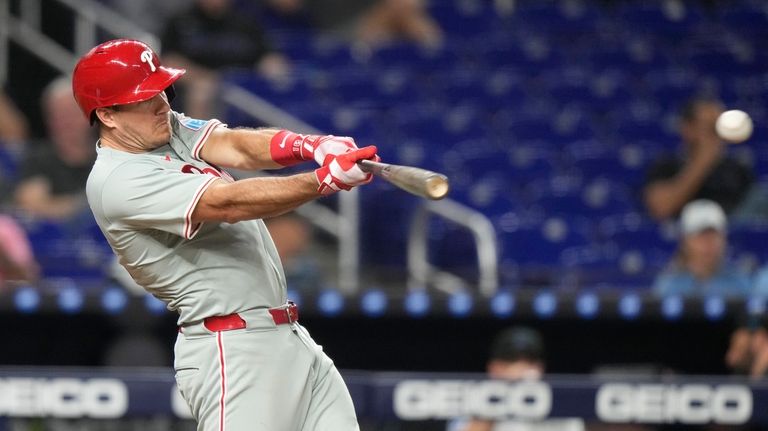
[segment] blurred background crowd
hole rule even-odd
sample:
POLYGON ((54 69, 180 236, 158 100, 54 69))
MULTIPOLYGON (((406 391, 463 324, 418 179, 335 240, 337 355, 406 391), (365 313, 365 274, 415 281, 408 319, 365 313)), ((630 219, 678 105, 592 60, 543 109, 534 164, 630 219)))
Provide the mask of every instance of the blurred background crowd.
MULTIPOLYGON (((416 315, 431 302, 445 301, 456 319, 437 316, 429 328, 462 328, 470 334, 459 338, 455 358, 434 367, 440 370, 481 371, 494 331, 519 320, 539 326, 550 346, 550 363, 556 372, 586 372, 610 362, 630 362, 632 349, 606 346, 602 357, 596 337, 618 331, 652 350, 636 354, 646 370, 764 375, 768 372, 768 333, 763 316, 768 287, 768 4, 760 0, 262 0, 182 0, 20 1, 3 2, 11 12, 78 57, 77 7, 94 5, 154 38, 164 63, 189 70, 179 85, 175 109, 197 118, 218 118, 232 127, 305 124, 325 133, 355 137, 359 145, 377 144, 384 162, 419 166, 447 174, 452 185, 448 198, 476 218, 458 225, 449 214, 430 218, 426 226, 427 259, 444 276, 412 282, 408 260, 414 215, 427 204, 379 180, 358 194, 359 285, 340 291, 334 236, 296 213, 268 221, 287 273, 292 295, 317 300, 317 315, 337 318, 318 332, 343 367, 408 368, 409 361, 356 358, 353 343, 332 335, 344 323, 364 321, 358 335, 377 330, 387 299, 405 299, 405 312, 387 317, 393 334, 408 332, 407 312, 416 315), (724 143, 715 133, 714 122, 725 109, 742 109, 751 115, 756 128, 750 140, 737 146, 724 143), (478 241, 472 228, 484 223, 492 227, 496 282, 488 292, 478 288, 478 241), (244 90, 298 123, 273 124, 231 103, 232 88, 244 90), (645 326, 626 329, 617 323, 617 313, 631 320, 648 303, 661 307, 645 326), (571 306, 594 326, 570 325, 557 304, 571 306), (504 299, 530 298, 532 311, 518 318, 504 299), (684 352, 685 336, 664 325, 682 327, 702 351, 684 352), (491 304, 474 316, 465 308, 487 300, 491 304), (619 311, 603 316, 603 304, 617 305, 619 311), (556 339, 563 331, 574 336, 569 340, 556 339), (667 351, 665 360, 650 352, 667 351)), ((88 328, 92 314, 108 316, 109 326, 101 332, 108 346, 91 347, 89 355, 67 354, 68 364, 167 365, 169 331, 160 330, 154 320, 122 312, 138 301, 154 316, 163 315, 117 265, 84 200, 85 183, 95 156, 95 137, 72 98, 69 78, 49 59, 11 37, 0 101, 0 291, 5 322, 41 313, 78 315, 88 328)), ((0 362, 25 363, 46 350, 27 339, 0 362)), ((411 353, 429 347, 428 331, 413 331, 408 340, 411 353)), ((311 211, 337 210, 341 204, 329 198, 311 211)), ((97 42, 116 35, 101 27, 93 35, 97 42)), ((383 346, 370 343, 360 349, 377 356, 383 346)), ((516 334, 538 347, 540 334, 516 334)), ((430 369, 426 360, 412 362, 415 369, 430 369)))

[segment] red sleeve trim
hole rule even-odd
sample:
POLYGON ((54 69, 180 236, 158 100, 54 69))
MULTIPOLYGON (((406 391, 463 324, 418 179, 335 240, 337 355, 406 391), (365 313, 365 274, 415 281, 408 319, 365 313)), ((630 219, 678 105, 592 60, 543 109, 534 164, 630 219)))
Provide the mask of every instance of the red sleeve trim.
POLYGON ((212 183, 219 178, 211 176, 208 180, 199 187, 194 195, 193 199, 190 203, 185 212, 184 232, 184 238, 191 239, 195 236, 203 224, 199 223, 193 227, 191 217, 199 201, 203 194, 212 183))
POLYGON ((208 122, 208 123, 192 148, 192 157, 197 160, 202 161, 199 155, 202 148, 210 135, 214 129, 223 124, 217 120, 212 120, 208 122))

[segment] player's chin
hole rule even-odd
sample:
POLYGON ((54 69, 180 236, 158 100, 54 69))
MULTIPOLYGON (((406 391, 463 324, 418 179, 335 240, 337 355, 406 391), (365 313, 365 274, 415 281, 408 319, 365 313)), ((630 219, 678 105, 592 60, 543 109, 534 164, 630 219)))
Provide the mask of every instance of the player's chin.
POLYGON ((162 142, 163 144, 169 142, 169 141, 171 137, 171 130, 170 125, 164 124, 160 124, 156 132, 156 134, 158 137, 158 141, 162 142))
POLYGON ((171 138, 171 134, 169 130, 166 134, 165 132, 161 134, 159 139, 158 140, 161 146, 169 142, 171 138))

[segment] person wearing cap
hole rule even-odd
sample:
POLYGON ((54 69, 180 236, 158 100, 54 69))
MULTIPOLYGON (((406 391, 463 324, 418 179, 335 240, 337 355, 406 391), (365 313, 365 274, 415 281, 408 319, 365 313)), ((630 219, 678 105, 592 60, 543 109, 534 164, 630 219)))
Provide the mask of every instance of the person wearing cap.
POLYGON ((512 327, 501 332, 496 336, 491 345, 487 370, 490 377, 495 378, 501 378, 514 380, 524 378, 541 378, 545 370, 544 357, 545 352, 543 341, 539 333, 533 329, 525 327, 512 327))
MULTIPOLYGON (((486 369, 489 378, 506 380, 539 379, 543 377, 545 370, 545 347, 542 337, 538 331, 528 327, 518 326, 508 328, 498 333, 494 338, 491 344, 486 369)), ((477 418, 461 418, 449 422, 447 431, 505 431, 509 430, 520 431, 581 431, 585 429, 584 422, 580 419, 549 419, 538 421, 529 421, 514 419, 495 421, 477 418)))
POLYGON ((750 280, 748 275, 729 265, 726 259, 727 237, 727 218, 721 206, 714 201, 701 199, 689 203, 683 208, 679 224, 681 236, 678 250, 669 267, 657 277, 654 286, 655 293, 661 296, 675 295, 688 296, 711 296, 734 297, 745 296, 750 293, 750 280))
POLYGON ((718 136, 715 130, 715 122, 724 109, 721 101, 707 97, 697 97, 687 102, 681 109, 679 121, 679 131, 682 142, 679 154, 663 156, 652 163, 648 171, 643 192, 645 205, 649 215, 658 220, 671 220, 678 216, 685 204, 697 199, 707 199, 717 202, 727 213, 732 215, 742 210, 741 206, 753 197, 754 174, 751 168, 728 154, 727 146, 718 136))

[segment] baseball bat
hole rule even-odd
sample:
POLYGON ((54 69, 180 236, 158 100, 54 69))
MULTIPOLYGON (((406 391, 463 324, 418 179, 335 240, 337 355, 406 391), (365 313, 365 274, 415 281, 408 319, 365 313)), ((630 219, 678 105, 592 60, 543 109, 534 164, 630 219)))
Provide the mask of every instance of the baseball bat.
POLYGON ((397 165, 367 160, 361 160, 357 162, 363 171, 371 173, 412 194, 434 200, 439 200, 446 196, 449 190, 449 185, 448 178, 444 175, 416 167, 397 165))

